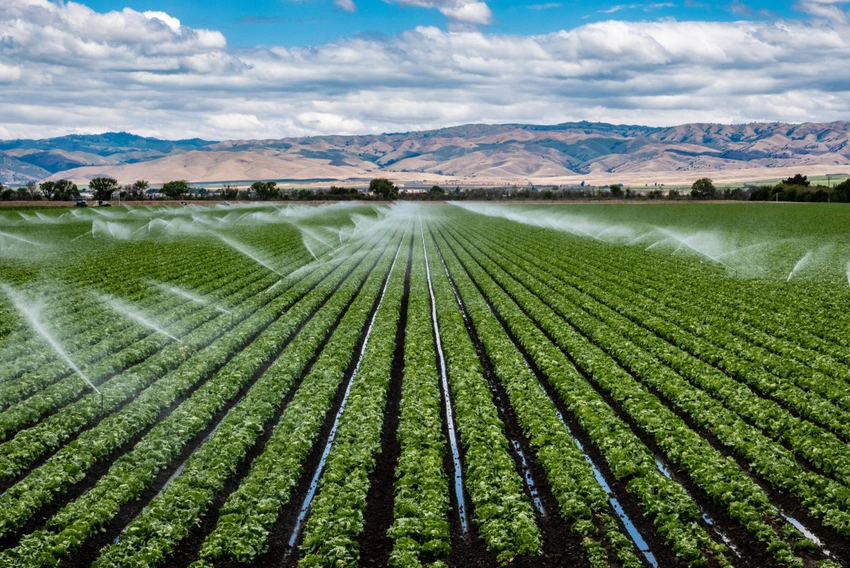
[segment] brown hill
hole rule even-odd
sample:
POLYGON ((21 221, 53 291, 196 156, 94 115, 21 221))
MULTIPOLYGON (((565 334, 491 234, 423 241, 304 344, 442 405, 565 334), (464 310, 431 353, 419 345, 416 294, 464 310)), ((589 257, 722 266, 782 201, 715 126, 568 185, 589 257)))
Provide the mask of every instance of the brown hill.
MULTIPOLYGON (((810 175, 850 171, 850 123, 806 124, 758 123, 740 125, 692 124, 663 128, 580 122, 552 126, 471 124, 431 131, 376 135, 307 137, 275 140, 238 140, 222 142, 188 141, 149 153, 113 150, 99 164, 93 156, 77 153, 51 157, 51 179, 70 178, 80 183, 103 174, 127 182, 142 178, 155 183, 179 178, 195 182, 236 182, 266 179, 320 183, 344 182, 359 183, 375 176, 386 176, 402 182, 447 183, 596 183, 681 183, 706 174, 723 181, 775 178, 798 172, 810 175), (57 171, 54 165, 72 157, 93 164, 57 171), (133 163, 114 163, 130 155, 133 163)), ((15 159, 27 158, 19 152, 15 159)))

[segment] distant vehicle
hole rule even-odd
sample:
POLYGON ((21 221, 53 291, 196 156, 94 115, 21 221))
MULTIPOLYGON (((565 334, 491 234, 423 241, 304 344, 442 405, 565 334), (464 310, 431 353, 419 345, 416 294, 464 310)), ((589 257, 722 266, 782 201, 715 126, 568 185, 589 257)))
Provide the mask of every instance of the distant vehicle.
POLYGON ((80 199, 75 202, 74 207, 88 207, 88 204, 86 200, 80 199))
POLYGON ((107 201, 98 201, 98 206, 101 207, 111 207, 112 205, 107 201))

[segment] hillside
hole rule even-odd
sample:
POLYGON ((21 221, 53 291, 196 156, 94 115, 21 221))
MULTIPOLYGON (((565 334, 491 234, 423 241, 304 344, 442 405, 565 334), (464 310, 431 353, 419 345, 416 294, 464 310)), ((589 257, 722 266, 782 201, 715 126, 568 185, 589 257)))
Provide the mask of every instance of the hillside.
POLYGON ((754 123, 742 125, 692 124, 663 128, 580 122, 549 126, 472 124, 429 131, 377 135, 327 136, 262 140, 235 140, 220 142, 197 140, 166 141, 125 134, 77 135, 38 141, 21 140, 0 142, 0 181, 19 184, 29 180, 69 178, 81 183, 103 174, 127 182, 143 177, 155 183, 176 179, 203 182, 273 179, 291 181, 361 181, 381 174, 401 181, 489 183, 564 183, 621 181, 631 183, 676 182, 707 174, 726 181, 778 177, 797 170, 812 175, 850 170, 850 122, 815 124, 754 123))

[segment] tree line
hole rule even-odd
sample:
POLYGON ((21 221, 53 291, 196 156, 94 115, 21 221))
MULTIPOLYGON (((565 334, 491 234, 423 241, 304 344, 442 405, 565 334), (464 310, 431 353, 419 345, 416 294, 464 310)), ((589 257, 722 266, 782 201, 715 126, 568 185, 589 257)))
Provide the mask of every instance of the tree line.
POLYGON ((716 188, 710 178, 702 178, 692 184, 691 198, 700 200, 707 199, 732 199, 756 201, 816 202, 850 202, 850 178, 832 187, 819 185, 813 187, 807 175, 797 174, 772 185, 750 186, 733 189, 727 188, 720 190, 716 188))
MULTIPOLYGON (((465 188, 456 187, 451 191, 434 184, 428 191, 405 192, 387 178, 371 179, 367 193, 353 188, 333 186, 325 190, 299 189, 284 190, 273 181, 256 181, 244 190, 227 184, 218 190, 193 189, 186 180, 175 180, 164 183, 157 193, 170 200, 214 198, 228 200, 308 200, 325 199, 348 200, 352 199, 467 200, 533 199, 552 200, 613 199, 663 199, 779 201, 818 202, 850 202, 850 178, 833 187, 813 186, 806 175, 796 174, 775 185, 747 186, 740 188, 717 188, 710 178, 700 178, 693 183, 689 193, 671 189, 665 192, 657 188, 646 190, 627 188, 617 183, 601 188, 586 186, 565 188, 507 187, 465 188)), ((81 193, 77 185, 68 180, 32 182, 14 190, 0 185, 0 199, 66 201, 80 198, 81 193)), ((140 200, 149 198, 150 184, 145 180, 138 180, 131 184, 122 185, 114 178, 100 177, 90 180, 88 187, 93 199, 100 202, 112 200, 117 193, 123 200, 140 200)))

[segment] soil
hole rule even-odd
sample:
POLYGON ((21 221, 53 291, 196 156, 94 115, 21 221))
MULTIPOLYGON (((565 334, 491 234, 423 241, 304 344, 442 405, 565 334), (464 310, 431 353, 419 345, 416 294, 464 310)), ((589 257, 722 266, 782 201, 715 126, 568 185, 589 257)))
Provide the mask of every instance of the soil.
MULTIPOLYGON (((707 494, 691 482, 687 474, 675 465, 665 464, 675 480, 686 489, 700 506, 712 519, 720 530, 724 532, 731 540, 740 554, 740 559, 730 552, 730 557, 736 565, 760 567, 765 566, 778 566, 777 562, 766 552, 764 545, 758 542, 742 527, 730 519, 724 508, 715 505, 707 494)), ((817 521, 809 517, 801 507, 798 500, 790 496, 777 494, 769 497, 775 502, 818 534, 833 553, 847 550, 848 546, 840 536, 831 529, 826 529, 817 521)), ((571 359, 575 366, 615 412, 652 451, 657 456, 664 456, 663 451, 658 447, 653 438, 642 431, 622 410, 619 404, 614 401, 608 393, 601 390, 586 374, 576 361, 571 359)), ((688 426, 708 441, 716 449, 726 456, 735 458, 744 472, 751 472, 750 466, 738 458, 708 431, 695 425, 692 420, 671 408, 671 410, 682 418, 688 426)), ((803 554, 806 565, 813 565, 815 561, 824 558, 821 554, 803 554)), ((663 396, 651 388, 647 387, 650 392, 669 408, 663 396)), ((702 523, 709 534, 716 535, 707 524, 702 523)), ((546 334, 555 345, 553 338, 546 334)), ((770 496, 771 491, 764 491, 770 496)))
MULTIPOLYGON (((537 496, 542 505, 543 513, 536 509, 536 520, 543 542, 542 555, 538 557, 513 559, 512 564, 518 566, 588 566, 589 564, 581 549, 581 538, 572 532, 559 515, 560 507, 550 488, 544 471, 518 423, 507 394, 500 380, 472 321, 466 312, 466 306, 461 305, 468 331, 485 372, 484 373, 493 394, 493 401, 505 426, 506 437, 518 443, 525 457, 529 472, 534 481, 537 496)), ((516 471, 524 479, 524 473, 520 459, 516 452, 510 452, 515 460, 516 471)), ((527 496, 532 499, 527 483, 525 487, 527 496)), ((443 257, 443 252, 437 244, 438 253, 443 257)), ((489 562, 493 561, 492 556, 488 554, 489 562)))
POLYGON ((401 450, 396 434, 399 426, 402 383, 404 371, 404 338, 407 325, 410 290, 410 278, 413 255, 413 238, 409 246, 403 294, 395 339, 395 349, 381 435, 381 447, 374 472, 370 475, 366 509, 364 513, 364 530, 359 540, 361 566, 385 567, 392 551, 392 542, 387 533, 393 521, 395 472, 401 450))
MULTIPOLYGON (((320 433, 303 465, 301 476, 273 526, 269 530, 267 551, 255 559, 254 566, 296 566, 298 558, 297 552, 303 533, 297 538, 295 549, 290 549, 288 542, 302 505, 308 493, 313 476, 319 465, 323 451, 332 429, 335 417, 342 403, 346 389, 358 362, 358 357, 366 338, 368 326, 364 326, 354 350, 354 354, 340 382, 332 405, 325 417, 320 433)), ((245 568, 242 564, 227 559, 215 562, 216 567, 233 568, 245 568)), ((374 315, 379 306, 380 296, 376 296, 367 321, 374 315)))

